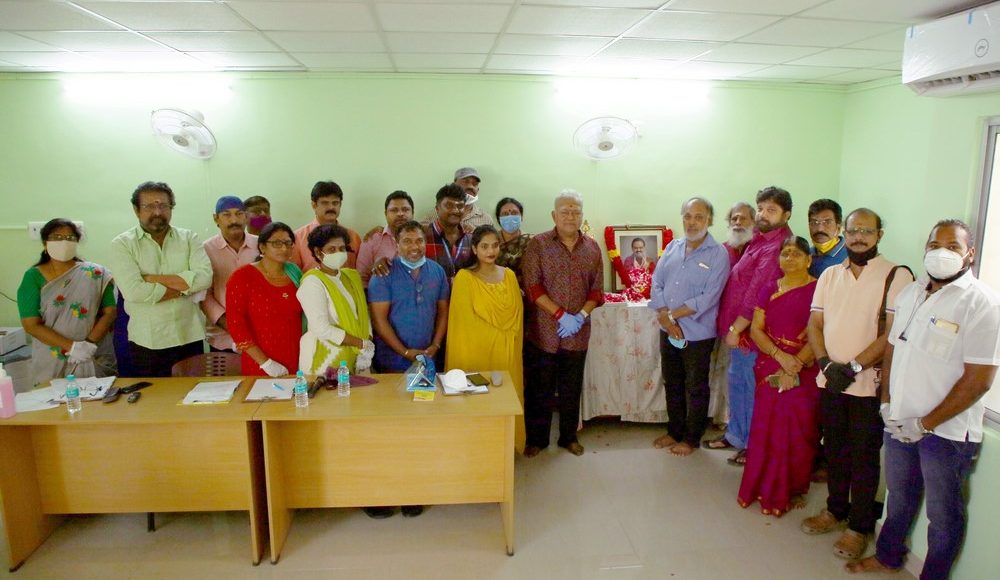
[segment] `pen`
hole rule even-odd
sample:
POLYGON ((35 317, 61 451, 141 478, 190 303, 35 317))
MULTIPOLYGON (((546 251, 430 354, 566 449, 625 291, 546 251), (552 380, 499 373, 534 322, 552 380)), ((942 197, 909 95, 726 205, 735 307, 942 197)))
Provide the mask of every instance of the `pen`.
POLYGON ((272 386, 276 389, 282 391, 286 390, 281 386, 276 383, 272 383, 272 386))

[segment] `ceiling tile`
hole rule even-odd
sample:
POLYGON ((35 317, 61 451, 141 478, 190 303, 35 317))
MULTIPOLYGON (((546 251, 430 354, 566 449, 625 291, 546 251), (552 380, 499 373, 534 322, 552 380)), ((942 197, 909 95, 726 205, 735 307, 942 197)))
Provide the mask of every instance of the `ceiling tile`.
POLYGON ((488 71, 544 71, 548 72, 565 70, 569 70, 582 64, 586 59, 579 57, 523 55, 515 55, 495 54, 489 60, 486 67, 488 71))
POLYGON ((70 52, 0 52, 0 61, 7 62, 12 64, 33 67, 42 67, 69 70, 80 70, 93 63, 92 60, 79 54, 70 52))
POLYGON ((900 61, 903 54, 896 52, 867 50, 861 49, 849 49, 840 48, 828 50, 793 61, 787 64, 815 66, 852 67, 871 67, 900 61))
POLYGON ((12 33, 0 31, 0 51, 57 51, 61 49, 44 43, 12 33))
POLYGON ((803 12, 802 16, 822 18, 909 23, 917 23, 931 20, 983 4, 981 0, 833 0, 817 7, 803 12))
POLYGON ((830 67, 818 67, 783 65, 776 65, 741 75, 742 77, 751 78, 771 79, 782 80, 810 80, 852 70, 848 68, 830 67))
POLYGON ((224 4, 212 2, 80 2, 82 6, 115 22, 135 30, 144 31, 150 30, 167 31, 200 30, 222 31, 229 30, 247 30, 251 27, 224 4))
POLYGON ((392 55, 398 69, 446 69, 469 68, 479 69, 485 62, 487 54, 445 54, 439 53, 435 54, 429 53, 418 54, 414 53, 398 53, 392 55))
POLYGON ((626 8, 656 9, 664 4, 665 0, 527 0, 522 2, 523 5, 573 6, 580 7, 626 8))
POLYGON ((898 75, 890 71, 871 69, 857 69, 850 71, 841 73, 821 78, 823 82, 831 81, 848 84, 864 82, 885 78, 890 78, 898 75))
POLYGON ((335 33, 323 32, 293 32, 278 31, 267 33, 267 36, 281 47, 291 52, 385 52, 386 49, 379 35, 374 32, 339 32, 335 33))
POLYGON ((846 45, 847 48, 856 48, 882 50, 900 51, 903 50, 906 32, 907 28, 900 28, 890 32, 846 45))
POLYGON ((393 67, 388 54, 358 54, 336 53, 294 53, 293 57, 311 69, 324 70, 329 70, 333 69, 342 70, 391 70, 393 67))
POLYGON ((378 29, 368 4, 358 3, 294 2, 231 2, 230 6, 260 30, 281 30, 304 31, 328 30, 337 31, 374 31, 378 29))
POLYGON ((654 14, 633 30, 626 36, 647 38, 718 41, 731 41, 760 29, 779 20, 779 17, 755 15, 679 12, 668 11, 654 14))
POLYGON ((27 32, 23 34, 39 41, 68 50, 77 51, 112 52, 120 51, 127 52, 156 52, 169 51, 169 49, 131 32, 117 31, 41 31, 37 32, 27 32))
POLYGON ((500 39, 494 52, 498 54, 569 56, 588 56, 594 53, 612 39, 608 37, 522 35, 518 34, 504 34, 500 39))
POLYGON ((267 52, 280 50, 262 34, 258 32, 240 31, 232 32, 166 32, 148 33, 150 37, 181 51, 250 52, 267 52))
POLYGON ((650 12, 642 10, 582 8, 529 6, 523 6, 518 9, 508 27, 507 32, 516 33, 597 36, 618 36, 650 12))
POLYGON ((471 54, 475 53, 486 54, 490 52, 496 39, 497 35, 493 34, 473 33, 455 33, 449 34, 414 32, 391 32, 386 34, 386 41, 390 50, 394 52, 425 53, 464 53, 471 54))
POLYGON ((88 52, 79 54, 89 57, 93 64, 85 70, 98 71, 133 71, 137 72, 148 71, 156 72, 171 71, 199 71, 210 70, 214 68, 211 64, 185 54, 174 52, 151 53, 147 52, 88 52))
POLYGON ((682 60, 690 59, 721 45, 718 43, 652 40, 630 39, 621 39, 601 52, 601 56, 613 56, 635 58, 648 58, 682 60))
POLYGON ((276 52, 197 52, 191 54, 196 58, 219 67, 270 68, 278 67, 297 68, 302 68, 301 64, 284 53, 276 52))
POLYGON ((820 4, 828 0, 675 0, 668 7, 672 10, 681 10, 769 15, 790 15, 820 4))
POLYGON ((818 52, 823 49, 815 47, 805 47, 757 44, 730 43, 721 46, 704 55, 695 59, 701 61, 746 63, 779 64, 818 52))
POLYGON ((454 5, 377 3, 376 10, 382 28, 387 31, 444 32, 455 32, 457 28, 464 32, 497 33, 501 30, 511 8, 507 5, 454 5))
POLYGON ((11 31, 24 30, 114 30, 114 26, 65 4, 53 2, 42 2, 33 1, 0 1, 0 25, 3 29, 11 31))
POLYGON ((680 64, 669 71, 669 75, 674 78, 685 79, 729 79, 755 71, 765 67, 767 65, 740 63, 721 63, 692 61, 680 64))
POLYGON ((768 44, 837 47, 887 32, 898 27, 897 25, 886 23, 810 19, 800 18, 789 18, 741 39, 741 41, 768 44))
POLYGON ((630 59, 611 57, 598 57, 586 61, 580 66, 572 70, 574 74, 621 78, 659 78, 672 77, 671 73, 680 63, 676 61, 649 59, 630 59))

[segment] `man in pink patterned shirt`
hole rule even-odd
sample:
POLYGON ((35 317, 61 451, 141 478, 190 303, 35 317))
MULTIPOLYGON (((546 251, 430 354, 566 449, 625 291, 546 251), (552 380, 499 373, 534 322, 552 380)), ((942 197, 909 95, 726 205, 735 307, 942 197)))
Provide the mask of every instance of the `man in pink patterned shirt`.
POLYGON ((227 330, 226 315, 226 285, 233 272, 238 268, 255 260, 259 255, 257 237, 245 231, 247 221, 244 203, 236 196, 222 196, 217 202, 213 218, 220 231, 204 242, 203 247, 212 265, 213 273, 212 285, 208 289, 201 306, 208 323, 205 335, 213 351, 234 351, 233 342, 227 330))

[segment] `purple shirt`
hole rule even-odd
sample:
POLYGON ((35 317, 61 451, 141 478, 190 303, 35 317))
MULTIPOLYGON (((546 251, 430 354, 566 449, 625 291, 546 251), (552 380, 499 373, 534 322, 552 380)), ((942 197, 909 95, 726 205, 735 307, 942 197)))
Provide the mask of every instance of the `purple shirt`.
POLYGON ((747 244, 743 255, 732 269, 722 296, 717 323, 719 336, 727 335, 729 328, 739 316, 752 320, 760 289, 765 285, 775 281, 782 276, 778 258, 783 241, 793 234, 787 224, 765 234, 755 230, 753 237, 747 244))

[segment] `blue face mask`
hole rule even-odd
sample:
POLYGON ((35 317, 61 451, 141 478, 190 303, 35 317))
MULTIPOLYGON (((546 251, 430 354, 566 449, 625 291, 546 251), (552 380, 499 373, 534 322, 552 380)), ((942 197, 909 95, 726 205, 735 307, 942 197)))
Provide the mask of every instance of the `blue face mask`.
POLYGON ((510 234, 517 232, 521 226, 522 217, 519 215, 507 215, 503 216, 500 216, 499 221, 501 228, 506 232, 510 234))
POLYGON ((673 337, 669 336, 668 337, 669 342, 677 349, 682 349, 686 347, 688 343, 687 339, 677 339, 673 337))
POLYGON ((411 262, 400 256, 400 260, 404 266, 411 270, 419 268, 425 264, 426 260, 426 256, 422 256, 420 259, 415 262, 411 262))

